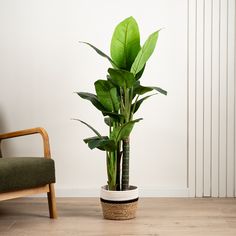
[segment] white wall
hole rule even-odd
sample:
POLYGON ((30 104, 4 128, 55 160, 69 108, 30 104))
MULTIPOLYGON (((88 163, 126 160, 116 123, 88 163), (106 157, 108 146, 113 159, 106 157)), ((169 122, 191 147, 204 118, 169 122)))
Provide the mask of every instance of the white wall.
MULTIPOLYGON (((98 196, 98 187, 106 183, 105 159, 104 153, 99 151, 90 151, 81 139, 91 135, 90 131, 80 124, 70 120, 73 117, 82 119, 92 124, 103 132, 107 132, 102 116, 87 102, 74 95, 73 91, 93 91, 93 85, 94 81, 105 77, 109 63, 97 55, 89 48, 78 43, 79 40, 87 41, 108 52, 111 37, 115 25, 126 17, 133 15, 139 23, 143 43, 150 33, 160 28, 164 28, 160 34, 156 50, 149 63, 142 79, 144 85, 158 85, 168 91, 168 97, 159 95, 146 102, 136 117, 144 117, 144 121, 136 125, 132 136, 131 167, 131 183, 139 186, 142 190, 142 195, 151 196, 183 196, 188 194, 187 184, 188 180, 187 137, 187 8, 187 0, 165 0, 129 1, 124 0, 116 1, 102 0, 98 1, 86 0, 37 0, 0 0, 0 132, 12 131, 31 127, 42 126, 46 128, 50 136, 52 155, 56 163, 57 181, 56 188, 59 195, 70 196, 80 196, 84 195, 98 196)), ((13 143, 5 143, 4 155, 41 155, 41 147, 38 143, 40 139, 31 137, 18 140, 13 143)))

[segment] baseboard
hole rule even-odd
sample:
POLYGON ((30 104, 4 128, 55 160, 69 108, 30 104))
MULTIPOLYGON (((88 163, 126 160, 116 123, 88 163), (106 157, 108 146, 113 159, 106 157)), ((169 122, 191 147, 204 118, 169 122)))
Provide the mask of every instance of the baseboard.
MULTIPOLYGON (((158 189, 146 188, 143 188, 139 189, 139 196, 142 197, 189 197, 189 190, 188 188, 178 189, 158 189)), ((99 197, 100 193, 99 194, 99 189, 85 189, 81 188, 73 189, 65 189, 60 188, 56 189, 56 196, 59 197, 99 197)))

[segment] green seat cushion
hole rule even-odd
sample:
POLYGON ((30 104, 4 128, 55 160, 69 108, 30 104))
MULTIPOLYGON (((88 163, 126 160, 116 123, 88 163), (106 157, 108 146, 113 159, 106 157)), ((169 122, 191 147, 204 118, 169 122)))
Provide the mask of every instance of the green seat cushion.
POLYGON ((0 159, 0 192, 6 192, 11 191, 31 188, 43 186, 50 183, 55 183, 55 175, 54 160, 50 159, 35 157, 5 157, 0 159))

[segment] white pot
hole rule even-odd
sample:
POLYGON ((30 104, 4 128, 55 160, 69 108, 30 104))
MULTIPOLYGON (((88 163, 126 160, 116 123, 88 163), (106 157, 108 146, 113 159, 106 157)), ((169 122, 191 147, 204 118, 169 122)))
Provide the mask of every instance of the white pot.
POLYGON ((130 189, 125 191, 109 191, 107 185, 101 187, 100 198, 103 211, 103 214, 105 219, 121 220, 131 219, 136 217, 136 213, 138 201, 138 188, 135 186, 130 186, 130 189))
POLYGON ((100 197, 105 200, 112 201, 126 201, 136 199, 138 198, 138 188, 135 186, 130 186, 130 189, 125 191, 114 191, 108 190, 107 184, 106 186, 101 187, 100 197))

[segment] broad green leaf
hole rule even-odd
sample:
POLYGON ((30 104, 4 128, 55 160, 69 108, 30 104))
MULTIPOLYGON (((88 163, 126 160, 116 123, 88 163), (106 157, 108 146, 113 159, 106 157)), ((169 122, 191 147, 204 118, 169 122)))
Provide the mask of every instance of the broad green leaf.
POLYGON ((111 80, 111 82, 117 86, 122 87, 130 88, 135 84, 136 80, 133 74, 128 71, 116 69, 110 68, 109 67, 108 72, 110 75, 109 80, 111 80))
POLYGON ((85 138, 83 141, 87 144, 89 141, 96 140, 106 137, 107 136, 98 137, 100 136, 92 136, 94 137, 85 138))
POLYGON ((103 111, 105 110, 104 106, 100 103, 96 95, 92 94, 93 93, 81 92, 76 92, 80 97, 89 101, 95 106, 98 110, 103 111))
POLYGON ((134 124, 140 121, 141 120, 143 119, 141 118, 134 120, 127 123, 123 125, 118 134, 118 141, 121 140, 128 138, 133 128, 134 124))
POLYGON ((143 119, 141 118, 139 119, 135 119, 137 120, 130 121, 121 126, 114 128, 114 129, 111 134, 111 139, 115 140, 117 142, 121 141, 119 140, 123 140, 127 138, 128 138, 132 130, 135 123, 140 121, 141 120, 143 119))
POLYGON ((158 37, 159 31, 155 31, 157 32, 152 33, 148 38, 143 46, 136 57, 134 62, 133 63, 130 71, 135 75, 136 75, 141 71, 152 54, 155 48, 158 37))
POLYGON ((114 111, 118 111, 120 107, 120 101, 117 91, 118 90, 114 87, 110 89, 110 94, 114 109, 114 111))
POLYGON ((102 52, 102 51, 91 44, 87 42, 80 41, 80 43, 83 43, 88 45, 92 48, 101 56, 109 60, 109 61, 112 65, 114 68, 118 68, 116 64, 109 56, 102 52))
POLYGON ((105 117, 104 120, 105 124, 107 124, 109 126, 113 127, 115 122, 117 123, 115 124, 119 123, 123 123, 124 119, 124 116, 119 114, 116 114, 112 113, 114 114, 109 114, 109 111, 108 113, 104 113, 110 117, 105 117))
POLYGON ((166 91, 159 87, 155 87, 143 86, 139 85, 141 84, 137 85, 137 83, 134 89, 134 94, 142 95, 148 92, 155 90, 162 94, 167 95, 167 91, 166 91))
POLYGON ((114 121, 121 122, 123 119, 124 121, 124 116, 120 114, 113 112, 111 112, 103 111, 103 115, 106 116, 107 116, 111 117, 114 121))
POLYGON ((102 137, 102 135, 94 128, 87 123, 79 119, 72 119, 78 121, 79 121, 91 129, 97 136, 102 137))
POLYGON ((100 103, 104 106, 106 110, 111 112, 114 111, 118 111, 120 102, 119 99, 116 88, 112 86, 112 85, 109 81, 105 80, 97 80, 94 85, 95 85, 95 87, 98 99, 100 103))
POLYGON ((108 139, 108 136, 106 139, 106 136, 103 136, 101 137, 96 136, 94 137, 87 138, 83 140, 87 145, 88 143, 89 148, 92 149, 96 148, 100 141, 103 140, 108 139))
POLYGON ((137 55, 140 50, 140 38, 138 25, 134 18, 133 17, 129 17, 124 20, 117 25, 114 32, 112 37, 110 50, 112 59, 120 69, 123 69, 130 70, 131 67, 137 55))
POLYGON ((113 122, 115 122, 115 119, 114 119, 110 117, 105 117, 104 120, 105 124, 107 124, 107 125, 112 127, 113 126, 113 122))
POLYGON ((84 141, 87 145, 88 143, 89 148, 92 149, 97 148, 104 151, 115 151, 117 148, 115 143, 114 140, 108 140, 110 139, 106 136, 99 137, 97 136, 95 137, 93 137, 84 139, 84 141))
POLYGON ((167 95, 167 91, 159 87, 152 87, 153 89, 164 95, 167 95))
POLYGON ((109 125, 107 126, 112 126, 112 118, 108 117, 105 117, 104 120, 105 124, 109 125))
POLYGON ((135 102, 133 105, 132 103, 131 109, 133 112, 134 113, 138 110, 140 106, 143 102, 144 101, 150 97, 155 95, 157 94, 151 94, 153 95, 146 96, 141 99, 137 101, 135 105, 135 102), (134 108, 134 112, 133 110, 134 108))
POLYGON ((142 95, 153 90, 153 88, 149 87, 145 87, 140 85, 136 85, 134 89, 134 94, 137 95, 135 94, 142 95))
POLYGON ((97 144, 97 148, 101 150, 110 151, 115 151, 117 150, 117 146, 115 142, 113 141, 115 140, 111 140, 107 139, 109 140, 102 140, 97 144))
POLYGON ((143 69, 139 71, 135 76, 135 77, 138 81, 142 76, 144 72, 146 64, 145 64, 143 68, 141 68, 143 69))

